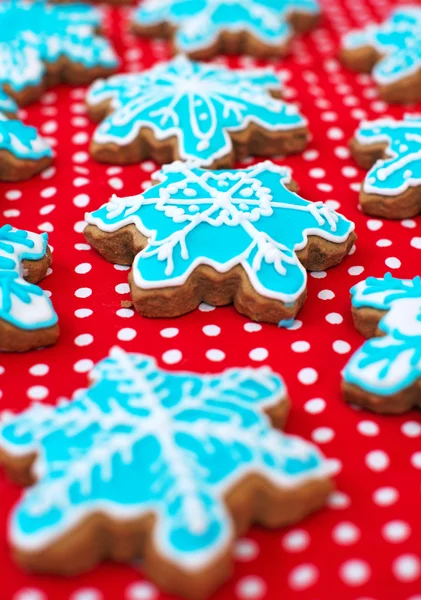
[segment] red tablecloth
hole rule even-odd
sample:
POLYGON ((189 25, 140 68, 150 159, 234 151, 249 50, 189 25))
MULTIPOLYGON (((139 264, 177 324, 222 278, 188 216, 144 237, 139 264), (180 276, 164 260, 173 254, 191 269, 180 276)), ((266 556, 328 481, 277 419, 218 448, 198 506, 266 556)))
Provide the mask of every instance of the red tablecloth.
MULTIPOLYGON (((393 223, 365 217, 357 208, 358 188, 364 174, 348 155, 347 143, 360 119, 403 114, 403 107, 388 108, 378 97, 369 76, 347 73, 335 59, 339 33, 388 14, 392 0, 323 0, 325 17, 319 29, 295 42, 292 57, 274 63, 287 84, 286 98, 297 101, 310 122, 313 139, 304 155, 287 158, 284 163, 291 166, 304 198, 328 201, 357 223, 357 250, 335 269, 308 277, 308 299, 292 331, 266 325, 254 326, 230 307, 213 310, 208 306, 176 320, 148 320, 119 307, 127 298, 127 271, 107 263, 86 245, 82 232, 84 211, 94 209, 107 200, 112 192, 126 195, 138 193, 157 166, 151 162, 124 168, 97 164, 88 157, 89 138, 94 127, 85 116, 84 89, 57 88, 45 94, 41 102, 28 108, 26 121, 37 126, 53 142, 58 154, 53 168, 23 185, 0 184, 0 208, 3 221, 25 229, 48 232, 54 251, 53 271, 42 286, 51 291, 62 333, 57 347, 21 355, 0 355, 0 408, 23 409, 34 399, 52 403, 86 385, 86 372, 114 346, 155 355, 162 367, 217 372, 227 367, 268 364, 285 377, 293 403, 287 430, 316 442, 337 465, 337 490, 326 509, 290 529, 270 532, 255 528, 237 544, 234 578, 215 596, 216 600, 309 600, 419 600, 421 596, 421 421, 419 411, 399 417, 381 417, 345 406, 339 390, 340 370, 362 340, 352 326, 348 288, 367 275, 382 276, 387 270, 400 277, 413 277, 421 272, 421 218, 393 223)), ((6 539, 7 515, 22 491, 0 474, 0 600, 153 600, 169 598, 143 579, 141 564, 121 565, 107 563, 82 576, 69 579, 25 574, 11 559, 6 539)), ((108 29, 128 71, 140 69, 168 56, 166 43, 139 41, 126 34, 126 22, 115 9, 107 9, 108 29)), ((246 57, 229 63, 246 67, 256 62, 246 57)))

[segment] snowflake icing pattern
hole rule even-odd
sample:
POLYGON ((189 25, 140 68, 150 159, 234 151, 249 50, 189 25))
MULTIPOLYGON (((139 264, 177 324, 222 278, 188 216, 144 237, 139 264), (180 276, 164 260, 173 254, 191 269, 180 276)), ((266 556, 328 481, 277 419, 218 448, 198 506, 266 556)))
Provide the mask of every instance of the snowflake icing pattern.
POLYGON ((36 160, 53 156, 52 150, 45 140, 40 136, 35 128, 27 125, 16 119, 9 119, 0 112, 0 150, 5 150, 11 153, 15 157, 21 159, 27 159, 36 160))
POLYGON ((0 228, 0 319, 21 329, 33 330, 51 327, 57 323, 57 316, 48 297, 41 288, 24 280, 22 276, 21 262, 25 259, 32 260, 38 260, 44 257, 48 246, 48 236, 44 233, 40 235, 25 231, 15 229, 10 225, 5 225, 0 228))
POLYGON ((62 6, 52 6, 43 1, 29 2, 18 0, 4 0, 0 5, 0 87, 7 87, 6 91, 20 101, 20 95, 26 88, 42 84, 49 66, 57 63, 61 58, 82 66, 88 70, 96 68, 114 69, 117 65, 117 58, 107 40, 95 34, 95 30, 100 24, 100 12, 84 4, 70 4, 62 6))
POLYGON ((385 22, 379 25, 371 25, 361 30, 353 31, 343 37, 343 47, 346 52, 368 48, 374 49, 378 55, 378 61, 373 69, 372 74, 376 83, 382 86, 387 86, 419 72, 421 68, 421 9, 414 6, 395 10, 385 22))
POLYGON ((37 454, 31 471, 39 480, 28 490, 13 513, 10 532, 12 544, 26 552, 37 552, 82 523, 92 514, 100 512, 114 519, 137 520, 154 512, 158 517, 152 534, 154 545, 161 555, 182 569, 199 570, 208 566, 221 551, 227 551, 234 534, 231 518, 224 502, 225 493, 250 474, 259 474, 277 489, 301 485, 309 480, 326 479, 328 467, 315 447, 298 438, 275 431, 264 411, 281 402, 286 392, 282 380, 267 367, 259 369, 230 369, 217 376, 167 372, 158 368, 154 359, 140 354, 128 354, 115 347, 109 357, 98 364, 92 373, 94 384, 71 402, 62 401, 57 407, 35 404, 20 415, 6 415, 0 430, 0 447, 9 457, 37 454))
POLYGON ((383 279, 371 277, 353 287, 351 291, 353 297, 352 301, 355 308, 369 307, 381 311, 387 311, 378 326, 384 335, 367 341, 352 357, 345 369, 343 374, 345 382, 356 385, 366 391, 381 396, 387 396, 399 393, 414 384, 421 375, 421 280, 419 276, 411 280, 397 279, 388 274, 383 279))
POLYGON ((220 34, 227 31, 233 33, 244 31, 251 35, 262 44, 271 47, 274 54, 284 51, 293 34, 293 30, 288 21, 292 15, 309 15, 315 17, 321 12, 317 0, 233 0, 221 2, 221 0, 145 0, 133 15, 134 29, 138 26, 141 31, 162 24, 167 24, 176 29, 175 36, 175 44, 178 50, 187 54, 191 54, 214 46, 220 34))
POLYGON ((111 201, 98 210, 85 216, 88 222, 107 232, 113 232, 129 224, 135 224, 138 230, 149 239, 148 244, 135 258, 132 272, 136 285, 143 289, 182 285, 199 264, 209 264, 219 272, 226 272, 238 264, 242 266, 255 290, 264 296, 288 303, 295 302, 305 289, 307 274, 295 253, 305 246, 309 235, 319 236, 335 243, 344 242, 353 231, 355 225, 320 202, 308 202, 284 187, 291 181, 289 169, 266 161, 248 169, 214 172, 190 167, 182 163, 165 166, 162 171, 154 176, 160 183, 138 196, 127 198, 113 197, 111 201))
POLYGON ((219 158, 229 155, 234 148, 229 133, 244 130, 253 123, 271 131, 290 131, 305 127, 307 123, 295 106, 272 97, 268 90, 280 88, 280 79, 271 70, 235 71, 220 66, 197 63, 180 56, 167 63, 160 64, 140 75, 119 75, 95 82, 89 90, 87 100, 89 106, 94 107, 109 100, 113 112, 107 116, 94 133, 93 140, 96 144, 108 144, 127 145, 135 139, 142 128, 152 129, 156 140, 161 141, 176 136, 178 144, 178 152, 180 160, 196 160, 205 165, 209 165, 219 158))

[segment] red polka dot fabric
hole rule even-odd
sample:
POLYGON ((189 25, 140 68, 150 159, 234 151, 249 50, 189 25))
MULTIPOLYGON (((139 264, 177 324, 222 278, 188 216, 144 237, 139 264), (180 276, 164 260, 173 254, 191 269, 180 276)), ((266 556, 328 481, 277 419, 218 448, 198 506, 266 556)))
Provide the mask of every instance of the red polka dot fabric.
MULTIPOLYGON (((94 163, 87 150, 94 127, 85 114, 84 89, 55 88, 24 112, 26 122, 36 125, 57 151, 56 163, 39 177, 22 184, 0 184, 0 207, 3 221, 28 230, 48 232, 53 250, 53 266, 41 287, 49 291, 60 318, 61 338, 56 347, 20 355, 0 355, 0 408, 20 411, 34 401, 53 403, 60 397, 71 397, 87 384, 87 373, 114 345, 155 356, 162 367, 214 373, 229 367, 268 364, 285 378, 293 405, 286 431, 316 442, 331 462, 337 487, 324 510, 296 525, 276 532, 254 528, 234 545, 235 566, 232 579, 214 597, 220 600, 421 600, 421 417, 415 411, 402 416, 382 417, 344 405, 340 392, 340 373, 351 353, 363 342, 351 320, 349 288, 363 278, 392 272, 394 276, 410 278, 421 272, 421 218, 392 222, 365 217, 358 209, 358 192, 365 172, 353 162, 346 144, 361 119, 421 111, 421 106, 390 108, 379 98, 369 75, 357 75, 344 70, 336 58, 339 36, 353 27, 386 17, 394 3, 390 0, 323 0, 324 17, 319 29, 294 42, 292 57, 271 63, 285 81, 285 98, 297 102, 309 120, 313 138, 304 154, 277 161, 290 166, 304 198, 324 201, 356 222, 357 245, 341 265, 329 271, 309 274, 307 302, 290 330, 250 322, 230 307, 216 309, 206 305, 182 318, 171 320, 146 320, 120 304, 129 299, 128 268, 110 265, 92 250, 83 237, 84 213, 107 201, 112 193, 131 195, 144 190, 157 166, 149 161, 125 168, 94 163)), ((1 600, 169 600, 143 577, 141 561, 126 565, 106 563, 81 576, 68 579, 24 573, 14 562, 7 546, 7 516, 22 490, 8 481, 0 469, 0 561, 2 574, 1 600)), ((128 10, 106 9, 106 25, 127 72, 142 69, 169 55, 166 42, 137 40, 127 33, 128 10)), ((265 63, 246 57, 226 60, 230 65, 245 68, 265 63)))

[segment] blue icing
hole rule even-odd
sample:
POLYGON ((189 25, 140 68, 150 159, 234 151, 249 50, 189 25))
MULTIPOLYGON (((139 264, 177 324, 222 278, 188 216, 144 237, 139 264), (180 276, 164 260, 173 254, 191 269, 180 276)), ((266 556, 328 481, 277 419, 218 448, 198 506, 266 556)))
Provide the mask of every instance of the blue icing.
POLYGON ((417 277, 412 280, 403 280, 395 278, 390 274, 386 274, 384 278, 379 279, 371 277, 351 288, 353 306, 357 309, 367 307, 386 312, 378 326, 384 335, 369 340, 362 345, 351 358, 344 370, 343 375, 345 382, 353 384, 371 393, 381 396, 387 396, 399 393, 414 384, 421 376, 421 278, 417 277))
POLYGON ((370 25, 363 29, 351 32, 343 37, 343 46, 347 49, 355 49, 369 46, 374 48, 381 57, 373 70, 373 75, 378 84, 386 85, 412 75, 421 68, 421 8, 413 6, 396 9, 386 21, 379 25, 370 25))
POLYGON ((150 238, 147 247, 137 255, 133 265, 133 274, 136 285, 144 289, 165 286, 182 285, 192 271, 200 264, 209 264, 220 272, 226 272, 238 264, 243 266, 252 285, 259 294, 292 304, 303 293, 306 283, 306 272, 295 253, 305 246, 309 235, 314 235, 336 243, 344 242, 354 229, 354 224, 321 203, 308 202, 286 188, 284 184, 290 181, 290 171, 267 161, 244 170, 208 171, 178 163, 164 167, 156 176, 160 183, 138 196, 120 199, 115 197, 100 209, 86 215, 86 220, 104 231, 115 231, 131 223, 135 224, 141 233, 150 238))
POLYGON ((363 191, 367 193, 379 194, 392 196, 401 194, 411 187, 421 185, 421 116, 405 115, 402 121, 397 121, 387 118, 371 122, 363 122, 356 132, 355 137, 360 144, 367 145, 386 144, 387 159, 378 160, 368 173, 364 182, 363 191))
POLYGON ((292 33, 292 29, 288 22, 289 17, 292 13, 317 14, 321 11, 317 0, 242 0, 227 2, 219 0, 146 0, 136 11, 133 17, 135 24, 145 27, 151 26, 161 23, 168 23, 176 27, 175 41, 178 50, 188 53, 211 46, 215 42, 222 31, 247 31, 264 44, 279 46, 287 41, 292 33))
POLYGON ((4 0, 0 5, 0 86, 7 84, 17 93, 27 86, 41 83, 45 73, 45 63, 54 63, 64 57, 87 68, 99 67, 115 67, 118 62, 110 45, 106 39, 95 34, 95 30, 100 24, 100 15, 95 9, 83 4, 70 4, 62 6, 54 6, 42 1, 28 3, 17 0, 4 0))
POLYGON ((230 153, 234 148, 228 132, 244 130, 251 122, 273 131, 286 131, 305 126, 306 122, 294 106, 271 97, 268 90, 281 86, 279 79, 272 71, 235 71, 219 66, 192 62, 181 55, 167 63, 162 63, 139 75, 118 75, 105 80, 95 82, 88 93, 88 105, 94 106, 110 99, 114 110, 96 129, 93 139, 96 144, 114 143, 125 146, 136 138, 141 128, 151 128, 158 141, 177 136, 179 158, 183 160, 194 159, 206 165, 230 153))
POLYGON ((284 319, 280 321, 279 320, 278 326, 279 328, 283 328, 290 329, 294 324, 294 318, 289 318, 291 319, 284 319))
POLYGON ((35 128, 27 125, 18 120, 12 119, 8 119, 0 113, 0 150, 7 150, 19 159, 26 159, 37 160, 46 157, 53 157, 53 151, 41 136, 40 136, 35 128))
POLYGON ((0 86, 0 113, 6 113, 9 115, 14 115, 18 112, 18 107, 14 100, 7 95, 0 86))
POLYGON ((223 547, 230 543, 234 535, 231 519, 224 500, 227 491, 244 476, 258 473, 272 485, 281 487, 299 485, 307 478, 325 477, 326 471, 322 457, 312 445, 274 430, 264 411, 282 401, 286 393, 282 379, 269 369, 230 369, 218 375, 201 375, 167 372, 158 368, 154 359, 140 354, 128 354, 114 347, 109 358, 100 362, 93 371, 93 385, 71 402, 62 402, 58 407, 36 404, 19 415, 10 417, 0 428, 0 447, 10 456, 36 453, 35 472, 41 475, 36 484, 29 488, 13 512, 11 523, 11 540, 14 545, 33 552, 54 542, 58 536, 79 525, 90 515, 98 511, 105 512, 113 518, 139 518, 151 512, 157 515, 153 538, 154 545, 163 556, 179 566, 198 569, 212 563, 223 547))
POLYGON ((48 245, 48 238, 47 234, 38 235, 25 231, 15 229, 10 225, 0 226, 0 319, 9 323, 21 329, 32 330, 50 327, 56 324, 58 319, 50 300, 41 288, 24 280, 21 271, 21 264, 24 259, 37 260, 43 258, 46 253, 48 245))

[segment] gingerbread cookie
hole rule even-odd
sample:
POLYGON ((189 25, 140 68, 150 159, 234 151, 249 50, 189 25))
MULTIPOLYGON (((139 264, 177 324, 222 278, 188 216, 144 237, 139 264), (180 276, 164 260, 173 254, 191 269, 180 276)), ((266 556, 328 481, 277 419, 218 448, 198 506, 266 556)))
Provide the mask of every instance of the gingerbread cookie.
POLYGON ((139 195, 127 198, 113 197, 110 202, 98 210, 85 216, 88 225, 85 230, 85 235, 90 244, 111 262, 133 266, 129 279, 133 303, 138 313, 148 317, 175 317, 193 310, 203 301, 216 306, 233 303, 236 309, 253 320, 278 324, 295 316, 304 302, 306 295, 306 269, 320 271, 340 263, 350 250, 355 239, 354 224, 320 202, 308 202, 287 188, 295 188, 289 169, 267 161, 246 169, 216 172, 204 170, 181 163, 166 166, 154 177, 158 184, 139 195))
POLYGON ((421 100, 421 8, 414 5, 396 9, 386 21, 378 25, 370 25, 361 30, 352 31, 343 37, 342 44, 341 57, 344 64, 354 70, 366 73, 372 72, 373 78, 379 89, 380 96, 385 100, 392 103, 411 103, 421 100))
POLYGON ((421 115, 405 115, 401 121, 388 118, 384 118, 374 121, 365 121, 361 123, 350 143, 351 151, 353 156, 360 166, 370 169, 363 183, 360 194, 360 203, 364 212, 370 215, 396 219, 412 218, 421 212, 421 115))
POLYGON ((234 538, 245 533, 253 522, 272 528, 295 522, 322 506, 331 488, 328 465, 315 447, 299 438, 281 433, 272 428, 283 422, 286 403, 286 391, 282 379, 267 367, 256 369, 231 369, 217 375, 169 372, 159 369, 154 358, 140 354, 128 354, 115 347, 109 357, 98 364, 91 373, 92 385, 71 402, 63 401, 56 407, 36 403, 20 415, 6 415, 0 428, 0 459, 14 480, 31 485, 13 512, 9 529, 14 556, 28 570, 69 575, 89 569, 102 560, 128 561, 142 556, 144 571, 162 588, 186 598, 203 599, 228 578, 232 569, 232 547, 234 538))
POLYGON ((28 2, 21 0, 4 0, 0 5, 0 87, 22 106, 37 99, 46 87, 62 82, 74 84, 83 84, 88 83, 101 76, 105 76, 115 71, 118 63, 117 58, 108 41, 95 33, 101 22, 100 13, 88 5, 78 4, 70 4, 62 6, 53 6, 44 1, 28 2))
POLYGON ((386 273, 385 278, 370 277, 351 288, 354 323, 357 329, 366 337, 373 338, 363 344, 352 357, 343 372, 343 389, 346 401, 369 409, 379 413, 402 413, 414 407, 421 407, 421 278, 417 277, 412 280, 397 279, 386 273))
POLYGON ((181 55, 167 63, 162 63, 141 74, 119 75, 95 82, 87 94, 88 111, 94 120, 102 120, 92 138, 91 153, 94 158, 102 162, 123 164, 137 163, 148 157, 163 165, 177 159, 192 160, 211 168, 231 167, 234 162, 249 155, 270 156, 298 152, 304 150, 308 139, 307 122, 299 113, 296 107, 272 96, 280 91, 280 79, 271 70, 235 71, 221 66, 192 62, 181 55))
POLYGON ((40 172, 51 164, 53 158, 53 154, 52 150, 45 140, 40 136, 35 128, 24 124, 20 121, 16 119, 9 119, 0 112, 0 181, 5 181, 14 182, 28 179, 40 172))
POLYGON ((25 351, 54 344, 57 340, 59 334, 58 319, 48 296, 36 284, 44 278, 51 263, 51 255, 48 245, 48 237, 46 233, 38 234, 15 229, 10 225, 0 226, 0 351, 25 351))
POLYGON ((228 2, 220 0, 147 0, 142 2, 133 16, 132 29, 134 33, 144 36, 172 38, 174 49, 196 59, 205 59, 220 53, 233 54, 247 54, 259 57, 287 55, 295 31, 304 32, 312 28, 317 24, 320 14, 320 7, 317 0, 232 0, 228 2))

